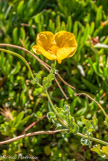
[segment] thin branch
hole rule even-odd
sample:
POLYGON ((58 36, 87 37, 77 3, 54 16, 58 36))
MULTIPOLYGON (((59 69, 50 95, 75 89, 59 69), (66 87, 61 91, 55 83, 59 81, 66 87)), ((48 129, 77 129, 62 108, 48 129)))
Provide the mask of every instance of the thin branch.
POLYGON ((40 135, 45 134, 49 134, 47 135, 51 134, 55 134, 55 133, 68 131, 68 129, 59 129, 61 130, 49 131, 39 131, 25 134, 21 135, 11 139, 9 139, 5 141, 0 142, 0 145, 6 144, 19 140, 19 139, 31 136, 40 135))
POLYGON ((98 105, 98 106, 104 114, 108 120, 108 116, 102 106, 90 96, 88 94, 84 93, 75 93, 75 96, 79 95, 77 96, 84 95, 90 99, 98 105))
POLYGON ((64 122, 64 121, 61 117, 56 109, 53 104, 49 94, 48 93, 46 89, 46 94, 49 101, 51 105, 53 110, 58 118, 59 122, 61 122, 61 124, 65 126, 67 129, 68 127, 68 126, 66 122, 64 122))
POLYGON ((42 65, 49 71, 51 70, 46 66, 44 62, 31 52, 28 50, 22 47, 16 45, 6 44, 1 44, 0 42, 0 46, 8 47, 6 46, 19 49, 24 51, 28 53, 32 56, 42 65))
POLYGON ((57 74, 57 75, 64 84, 71 88, 75 90, 76 88, 67 83, 60 75, 61 74, 57 74))
MULTIPOLYGON (((48 68, 51 68, 49 65, 44 62, 31 52, 26 49, 19 46, 8 44, 0 44, 0 46, 2 46, 6 47, 6 46, 14 48, 20 49, 28 53, 32 56, 42 65, 50 72, 50 69, 48 68)), ((108 120, 108 117, 102 106, 91 97, 85 93, 80 93, 80 95, 84 95, 89 98, 97 104, 98 106, 102 111, 108 120)), ((75 89, 75 87, 74 87, 69 84, 57 73, 57 75, 61 80, 64 84, 73 89, 75 89)), ((64 93, 62 91, 64 90, 61 90, 60 86, 59 87, 62 93, 64 93)), ((57 79, 56 82, 58 82, 59 85, 60 85, 58 81, 57 79)), ((76 95, 79 95, 77 92, 76 95)), ((68 98, 66 95, 65 99, 67 97, 68 98)))
POLYGON ((20 42, 23 48, 25 48, 25 45, 22 39, 19 39, 20 42))
MULTIPOLYGON (((97 138, 92 137, 90 138, 93 142, 94 141, 101 144, 106 145, 108 146, 108 142, 106 142, 102 140, 97 139, 97 138)), ((88 139, 88 136, 80 133, 77 133, 76 135, 86 139, 88 139)))
POLYGON ((47 117, 46 116, 45 114, 44 116, 43 116, 38 120, 29 125, 24 131, 24 134, 26 132, 35 125, 41 120, 47 117))
MULTIPOLYGON (((19 38, 19 40, 23 48, 25 48, 25 45, 22 39, 19 38)), ((25 50, 24 52, 24 58, 25 56, 25 50)))
MULTIPOLYGON (((56 74, 64 84, 75 90, 76 88, 67 83, 60 75, 59 73, 56 74)), ((51 66, 44 62, 46 66, 50 68, 51 70, 51 66)))
MULTIPOLYGON (((49 94, 48 94, 47 90, 46 92, 47 96, 50 103, 52 107, 52 108, 56 114, 60 123, 68 129, 70 128, 67 123, 68 122, 66 122, 63 120, 62 119, 58 112, 54 106, 49 94)), ((106 145, 108 145, 108 142, 103 141, 99 139, 93 137, 89 138, 93 141, 106 145)), ((85 134, 85 135, 81 133, 77 132, 79 133, 76 133, 76 135, 81 137, 87 139, 90 137, 88 136, 85 134)), ((71 129, 70 130, 71 132, 71 129)))
POLYGON ((31 25, 31 26, 29 24, 21 23, 21 26, 32 27, 32 28, 36 29, 36 26, 35 25, 31 25))
MULTIPOLYGON (((6 44, 0 44, 0 46, 8 47, 6 46, 10 47, 20 49, 28 53, 32 56, 42 65, 50 72, 50 70, 48 66, 45 64, 47 63, 45 63, 39 58, 31 52, 28 50, 22 47, 16 45, 6 44)), ((68 98, 64 92, 57 79, 56 77, 55 80, 62 93, 67 100, 68 98)), ((51 68, 51 67, 50 66, 50 68, 51 68)))
MULTIPOLYGON (((50 135, 48 134, 54 134, 60 132, 65 132, 70 130, 68 129, 59 129, 61 130, 49 131, 41 131, 35 132, 24 134, 14 138, 3 141, 0 142, 0 145, 2 145, 10 143, 18 140, 26 137, 38 135, 46 134, 50 135)), ((108 143, 106 142, 93 137, 92 136, 91 140, 102 144, 104 145, 108 145, 108 143)), ((82 133, 77 133, 76 135, 84 138, 88 138, 88 136, 86 135, 80 134, 82 133)))
POLYGON ((66 99, 69 99, 66 95, 59 83, 56 77, 55 76, 55 80, 59 88, 66 99))
MULTIPOLYGON (((67 131, 69 129, 60 129, 62 130, 50 131, 42 131, 30 133, 22 135, 19 136, 12 139, 11 139, 4 141, 0 142, 0 145, 7 144, 11 142, 15 141, 19 139, 24 138, 28 136, 31 136, 43 134, 53 134, 59 132, 67 131)), ((0 44, 0 46, 7 46, 23 50, 31 55, 38 61, 49 71, 51 70, 47 67, 49 66, 47 65, 40 59, 35 55, 26 49, 21 47, 9 44, 0 44)), ((83 95, 84 95, 91 99, 91 100, 95 102, 102 111, 107 118, 108 120, 108 117, 106 113, 100 104, 94 100, 94 99, 87 94, 85 93, 75 93, 75 95, 80 95, 78 96, 83 95)), ((101 143, 105 145, 108 145, 108 143, 95 138, 91 138, 92 141, 97 141, 95 142, 101 143)), ((76 88, 74 88, 69 84, 65 81, 63 80, 59 74, 57 74, 59 78, 63 81, 63 83, 70 87, 70 88, 74 89, 76 88)), ((80 133, 77 133, 77 135, 81 137, 87 138, 89 137, 80 133)), ((2 49, 0 50, 5 50, 3 49, 2 49)), ((60 89, 60 86, 59 87, 60 89)))
POLYGON ((0 48, 0 52, 1 51, 5 53, 8 53, 17 57, 21 59, 25 64, 28 68, 31 74, 32 79, 34 80, 35 79, 33 75, 32 71, 28 63, 24 57, 16 53, 9 50, 4 49, 0 48))

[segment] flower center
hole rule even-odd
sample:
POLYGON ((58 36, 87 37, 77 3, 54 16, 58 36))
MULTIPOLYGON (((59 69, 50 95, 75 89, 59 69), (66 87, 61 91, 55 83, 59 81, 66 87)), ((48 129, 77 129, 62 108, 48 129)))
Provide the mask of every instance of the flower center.
POLYGON ((54 44, 48 51, 56 55, 57 51, 59 48, 59 47, 54 44))

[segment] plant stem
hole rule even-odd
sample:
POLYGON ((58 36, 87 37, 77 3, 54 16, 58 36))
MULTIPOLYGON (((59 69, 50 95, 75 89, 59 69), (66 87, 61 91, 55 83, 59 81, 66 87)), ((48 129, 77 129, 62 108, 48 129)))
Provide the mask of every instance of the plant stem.
POLYGON ((0 146, 4 144, 7 144, 13 142, 22 138, 28 137, 31 136, 40 135, 44 134, 42 135, 49 134, 47 135, 52 134, 54 134, 60 132, 65 132, 69 130, 67 129, 58 129, 60 130, 50 131, 38 131, 30 133, 25 134, 15 137, 14 138, 3 141, 0 142, 0 146))
MULTIPOLYGON (((28 68, 30 72, 32 79, 36 81, 34 77, 31 69, 28 63, 25 58, 18 54, 18 53, 10 51, 11 50, 8 50, 0 48, 0 51, 13 55, 21 59, 25 64, 28 68)), ((36 83, 41 87, 42 87, 37 81, 36 83)))
MULTIPOLYGON (((66 124, 59 115, 59 114, 55 108, 48 93, 46 90, 46 94, 51 105, 54 111, 58 117, 58 119, 62 125, 69 129, 68 124, 67 126, 67 122, 66 124)), ((89 139, 91 139, 91 140, 105 145, 108 145, 108 142, 103 141, 93 137, 89 139)), ((88 139, 88 136, 80 133, 79 132, 75 135, 82 137, 86 139, 88 139)))
POLYGON ((58 118, 58 119, 61 123, 63 125, 66 127, 68 127, 67 123, 64 122, 57 111, 54 106, 48 93, 46 89, 46 94, 49 101, 54 111, 58 118))
POLYGON ((104 115, 107 119, 108 121, 108 116, 103 107, 96 101, 94 101, 96 100, 92 98, 92 97, 85 93, 75 93, 75 96, 79 95, 77 96, 83 95, 87 96, 87 97, 97 104, 99 108, 100 108, 104 115))
MULTIPOLYGON (((103 144, 104 145, 108 145, 108 142, 103 141, 99 139, 93 137, 89 139, 92 139, 90 140, 103 144)), ((86 139, 88 139, 88 136, 80 133, 78 133, 75 135, 82 137, 86 139)))
POLYGON ((20 55, 16 53, 9 50, 4 49, 0 48, 0 51, 7 53, 8 53, 15 56, 19 58, 25 63, 29 70, 32 78, 34 80, 35 79, 33 75, 32 71, 28 63, 25 58, 24 58, 20 55))
MULTIPOLYGON (((1 49, 0 47, 0 51, 2 51, 18 57, 25 63, 29 70, 32 78, 34 81, 35 79, 33 75, 32 71, 27 61, 20 55, 14 52, 4 49, 1 49)), ((51 105, 54 111, 58 117, 58 119, 62 125, 63 125, 67 128, 69 128, 67 124, 68 123, 66 123, 60 118, 59 114, 55 108, 53 104, 47 91, 46 90, 46 94, 51 105)), ((104 114, 107 118, 108 120, 108 117, 106 113, 100 104, 97 102, 92 98, 86 94, 84 93, 78 93, 80 94, 76 93, 76 95, 86 95, 88 97, 98 105, 103 112, 104 114)), ((96 138, 92 137, 91 140, 105 145, 108 145, 108 143, 104 141, 100 140, 96 138)), ((48 68, 47 67, 40 59, 36 57, 39 62, 48 70, 51 70, 48 68)), ((84 138, 88 138, 89 137, 85 135, 80 133, 77 133, 76 135, 84 138)), ((67 86, 67 83, 70 88, 73 88, 72 86, 70 87, 70 86, 66 81, 65 83, 67 86)), ((5 47, 7 45, 8 46, 10 45, 8 44, 4 44, 5 47)), ((39 83, 37 84, 42 87, 39 83)), ((25 48, 24 50, 27 52, 27 51, 25 48)), ((11 47, 13 46, 11 45, 9 46, 11 47)), ((21 49, 21 47, 18 48, 21 49)), ((31 55, 33 56, 32 53, 31 55)))
MULTIPOLYGON (((35 55, 26 49, 22 47, 16 45, 8 44, 1 44, 0 42, 0 46, 2 46, 6 47, 4 46, 8 47, 6 46, 19 49, 24 51, 28 53, 32 56, 42 65, 50 72, 51 66, 50 66, 44 62, 39 58, 35 55)), ((108 116, 102 106, 91 97, 87 94, 85 93, 77 93, 75 92, 75 95, 84 95, 90 99, 94 102, 96 103, 103 113, 108 120, 108 116)), ((76 88, 67 83, 57 72, 57 75, 63 83, 72 89, 74 89, 75 90, 76 88)), ((64 92, 58 81, 56 77, 55 76, 55 80, 62 93, 67 100, 68 98, 64 92)))
MULTIPOLYGON (((0 47, 3 46, 4 47, 8 47, 15 48, 21 50, 22 50, 27 53, 29 54, 37 60, 41 65, 45 67, 45 69, 49 71, 50 73, 51 66, 50 66, 44 62, 34 54, 28 50, 20 46, 9 44, 1 44, 0 42, 0 47)), ((62 93, 67 100, 68 98, 64 92, 58 81, 56 77, 55 76, 55 80, 62 93)), ((58 73, 57 74, 58 76, 58 73)))

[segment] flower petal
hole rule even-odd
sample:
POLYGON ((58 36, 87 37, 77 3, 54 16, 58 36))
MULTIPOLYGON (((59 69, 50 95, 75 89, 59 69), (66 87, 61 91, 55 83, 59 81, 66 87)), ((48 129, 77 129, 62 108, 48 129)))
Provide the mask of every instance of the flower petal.
POLYGON ((47 59, 52 60, 58 60, 58 63, 61 63, 63 59, 73 56, 77 48, 77 42, 76 42, 74 34, 71 33, 66 31, 61 31, 55 34, 55 36, 52 32, 46 31, 44 32, 40 32, 37 36, 37 45, 36 45, 32 47, 33 51, 37 53, 38 54, 43 54, 47 59))
POLYGON ((37 45, 36 45, 32 47, 32 49, 35 53, 39 55, 39 54, 43 53, 41 51, 41 47, 40 47, 37 45))
POLYGON ((71 48, 68 47, 66 48, 60 48, 57 52, 57 58, 59 65, 61 63, 63 59, 73 56, 76 51, 76 47, 69 47, 71 48))
POLYGON ((40 32, 37 36, 37 40, 36 38, 37 45, 42 47, 46 50, 48 50, 52 45, 54 41, 54 36, 52 32, 46 31, 44 32, 40 32))
POLYGON ((77 42, 76 42, 74 34, 71 33, 66 31, 59 31, 61 32, 57 32, 55 35, 55 39, 56 43, 59 48, 68 47, 77 47, 77 42))
POLYGON ((44 55, 47 59, 52 60, 56 60, 57 58, 57 56, 56 55, 49 52, 45 50, 43 50, 45 49, 40 46, 35 45, 35 46, 32 47, 32 48, 35 53, 44 55))

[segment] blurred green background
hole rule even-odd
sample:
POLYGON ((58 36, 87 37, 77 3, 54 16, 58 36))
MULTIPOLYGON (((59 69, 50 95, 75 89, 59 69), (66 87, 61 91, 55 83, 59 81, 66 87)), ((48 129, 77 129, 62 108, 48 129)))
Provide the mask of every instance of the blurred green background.
MULTIPOLYGON (((63 60, 62 64, 58 64, 57 68, 62 77, 70 84, 76 88, 78 92, 85 92, 91 96, 103 106, 104 110, 108 113, 108 49, 103 46, 99 48, 94 47, 98 43, 108 45, 108 0, 43 0, 0 0, 0 43, 7 43, 21 46, 31 51, 32 51, 32 46, 36 44, 36 35, 42 31, 50 31, 54 33, 64 30, 74 33, 78 44, 78 48, 76 54, 71 58, 63 60)), ((32 86, 30 74, 23 62, 17 58, 5 53, 0 52, 0 106, 4 111, 1 112, 0 119, 0 140, 4 140, 10 138, 20 135, 24 130, 28 126, 32 123, 48 113, 48 103, 46 95, 43 94, 38 86, 32 86)), ((0 155, 9 156, 37 156, 39 161, 49 160, 66 161, 103 161, 103 158, 99 157, 96 153, 90 151, 89 147, 81 145, 80 138, 69 133, 65 134, 58 133, 53 135, 43 135, 28 137, 6 145, 0 146, 0 155)), ((85 97, 74 97, 74 91, 69 88, 61 82, 60 83, 66 93, 71 98, 67 101, 63 96, 55 82, 54 81, 52 86, 49 90, 53 101, 57 107, 61 107, 65 104, 69 104, 71 115, 75 117, 77 123, 82 130, 82 124, 81 117, 83 116, 89 120, 96 114, 98 119, 98 124, 94 136, 103 140, 108 141, 108 125, 105 125, 105 118, 103 114, 96 104, 85 97)), ((33 57, 23 51, 11 48, 7 48, 24 56, 29 63, 34 73, 39 73, 43 77, 47 75, 48 73, 43 66, 38 63, 33 57)), ((46 118, 40 121, 37 125, 32 127, 28 132, 32 132, 42 130, 54 130, 55 126, 46 118)), ((47 63, 51 65, 52 62, 47 60, 41 54, 40 58, 47 63)))

